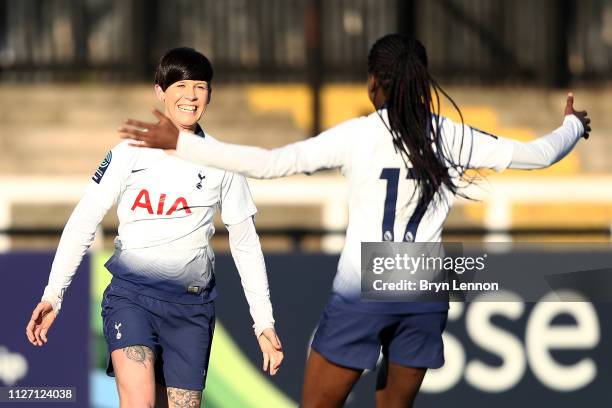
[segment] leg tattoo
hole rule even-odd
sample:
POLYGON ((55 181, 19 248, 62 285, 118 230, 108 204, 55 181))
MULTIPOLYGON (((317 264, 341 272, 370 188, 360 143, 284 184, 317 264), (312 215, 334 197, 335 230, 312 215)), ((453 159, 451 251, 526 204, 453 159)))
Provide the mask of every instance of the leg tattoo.
POLYGON ((197 391, 181 389, 171 387, 167 387, 167 392, 169 404, 170 408, 196 408, 200 407, 202 391, 197 391))
POLYGON ((138 363, 142 364, 142 366, 146 368, 148 363, 152 364, 154 359, 153 353, 149 347, 144 346, 141 345, 131 346, 122 349, 127 358, 138 363))

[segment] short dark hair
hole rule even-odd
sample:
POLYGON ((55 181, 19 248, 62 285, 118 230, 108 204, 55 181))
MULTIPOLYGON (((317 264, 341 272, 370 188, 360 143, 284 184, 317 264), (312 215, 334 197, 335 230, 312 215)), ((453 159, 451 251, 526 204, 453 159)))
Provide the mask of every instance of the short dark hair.
POLYGON ((186 47, 172 48, 162 56, 157 67, 155 77, 155 84, 159 85, 164 91, 172 84, 178 81, 185 80, 199 80, 211 83, 213 76, 213 70, 212 65, 206 56, 192 48, 186 47))

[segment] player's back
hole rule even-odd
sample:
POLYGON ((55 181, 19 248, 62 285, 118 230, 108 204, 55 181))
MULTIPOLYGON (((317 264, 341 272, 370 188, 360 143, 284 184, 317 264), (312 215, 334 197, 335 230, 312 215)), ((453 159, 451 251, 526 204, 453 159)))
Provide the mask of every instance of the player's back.
POLYGON ((412 172, 412 165, 408 159, 405 163, 393 143, 391 133, 385 125, 387 112, 383 110, 380 117, 375 113, 360 119, 358 138, 352 146, 349 162, 344 173, 349 183, 349 230, 346 235, 348 240, 354 238, 361 242, 390 241, 400 242, 405 241, 436 242, 440 240, 441 227, 448 213, 451 196, 446 189, 440 189, 445 199, 441 200, 437 197, 436 204, 431 200, 420 203, 421 193, 412 172))
POLYGON ((345 161, 342 171, 349 184, 348 193, 349 217, 345 246, 343 250, 334 287, 337 292, 357 291, 360 273, 361 243, 389 241, 396 242, 438 242, 441 238, 441 230, 454 196, 445 188, 441 189, 444 198, 438 197, 437 201, 420 201, 421 195, 411 171, 411 163, 404 160, 393 144, 385 109, 367 116, 346 123, 344 132, 352 133, 345 161))
MULTIPOLYGON (((349 183, 349 220, 345 242, 334 286, 335 290, 355 292, 359 290, 361 242, 440 242, 443 226, 454 200, 454 193, 443 184, 432 199, 424 200, 414 177, 409 159, 404 160, 394 145, 386 109, 382 109, 365 117, 348 121, 327 132, 336 136, 336 148, 344 150, 341 168, 349 183)), ((455 184, 459 184, 462 171, 467 168, 487 168, 502 170, 508 166, 512 157, 512 147, 509 141, 471 128, 462 124, 457 124, 444 117, 434 117, 432 126, 440 126, 440 138, 434 148, 439 159, 443 162, 455 184)))

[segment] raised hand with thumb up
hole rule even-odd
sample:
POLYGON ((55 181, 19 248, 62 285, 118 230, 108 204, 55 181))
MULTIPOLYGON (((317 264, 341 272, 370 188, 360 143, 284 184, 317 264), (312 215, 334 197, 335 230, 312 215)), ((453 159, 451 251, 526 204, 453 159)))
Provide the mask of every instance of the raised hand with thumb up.
POLYGON ((567 96, 567 100, 564 112, 565 116, 569 115, 573 115, 577 117, 581 122, 583 126, 584 130, 583 136, 587 140, 591 131, 590 123, 591 121, 586 111, 575 111, 573 105, 574 99, 574 95, 570 92, 567 96))

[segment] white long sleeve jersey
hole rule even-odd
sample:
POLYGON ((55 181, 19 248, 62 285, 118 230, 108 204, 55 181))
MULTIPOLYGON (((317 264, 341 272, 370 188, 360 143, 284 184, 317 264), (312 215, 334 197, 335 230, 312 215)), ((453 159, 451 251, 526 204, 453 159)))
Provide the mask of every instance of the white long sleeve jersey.
MULTIPOLYGON (((254 327, 257 334, 274 324, 264 261, 252 218, 256 211, 245 177, 241 175, 191 163, 157 149, 140 149, 123 142, 110 151, 96 172, 65 227, 53 264, 43 300, 48 300, 58 313, 64 295, 84 254, 92 242, 97 227, 108 210, 116 203, 119 222, 119 234, 115 241, 116 252, 106 265, 116 280, 134 284, 146 292, 168 294, 165 299, 185 303, 213 300, 216 294, 214 287, 214 255, 209 242, 215 231, 213 221, 214 213, 220 208, 223 223, 228 227, 232 252, 255 323, 254 327), (187 292, 188 287, 204 288, 203 296, 194 296, 187 292)), ((214 140, 209 134, 206 139, 214 140)))
MULTIPOLYGON (((392 142, 386 109, 382 109, 369 115, 344 122, 312 138, 272 150, 200 140, 189 134, 180 133, 176 155, 197 163, 236 172, 255 178, 276 178, 298 173, 311 173, 321 169, 338 168, 347 179, 349 218, 345 241, 334 282, 334 292, 348 299, 359 297, 360 285, 361 242, 395 241, 440 242, 443 225, 454 199, 452 192, 443 186, 439 192, 443 199, 420 206, 415 193, 416 184, 392 142)), ((461 168, 448 167, 452 177, 458 177, 461 169, 472 168, 487 168, 501 171, 512 165, 514 160, 517 168, 536 168, 545 167, 559 160, 570 151, 583 133, 582 123, 574 115, 568 115, 560 128, 532 142, 523 143, 491 135, 441 117, 443 157, 461 168)))

